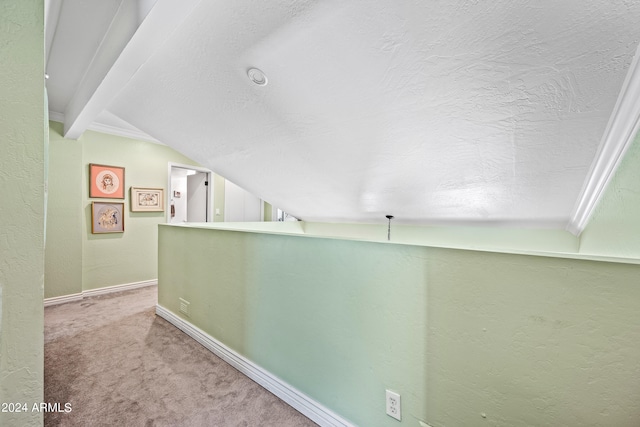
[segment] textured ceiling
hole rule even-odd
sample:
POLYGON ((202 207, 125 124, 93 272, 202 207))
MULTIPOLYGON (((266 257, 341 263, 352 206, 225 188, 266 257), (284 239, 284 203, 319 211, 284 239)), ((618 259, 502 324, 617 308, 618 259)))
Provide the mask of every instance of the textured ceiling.
POLYGON ((123 19, 126 2, 63 0, 57 23, 46 30, 55 32, 48 61, 50 109, 64 121, 71 137, 101 121, 140 131, 180 151, 274 205, 302 219, 315 221, 382 222, 389 213, 400 223, 482 225, 570 228, 604 139, 640 39, 640 1, 412 1, 408 0, 298 1, 186 1, 174 6, 171 1, 144 2, 135 19, 123 19), (257 86, 246 77, 248 68, 259 67, 268 77, 268 86, 257 86), (131 35, 119 43, 110 20, 117 16, 131 35))

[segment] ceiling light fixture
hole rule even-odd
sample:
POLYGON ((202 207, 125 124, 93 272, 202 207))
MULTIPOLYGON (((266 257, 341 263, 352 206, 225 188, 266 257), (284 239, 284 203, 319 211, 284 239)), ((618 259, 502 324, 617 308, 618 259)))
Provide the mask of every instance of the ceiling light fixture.
POLYGON ((254 83, 260 86, 265 86, 268 82, 266 75, 260 70, 256 68, 252 68, 247 71, 247 74, 250 80, 254 83))

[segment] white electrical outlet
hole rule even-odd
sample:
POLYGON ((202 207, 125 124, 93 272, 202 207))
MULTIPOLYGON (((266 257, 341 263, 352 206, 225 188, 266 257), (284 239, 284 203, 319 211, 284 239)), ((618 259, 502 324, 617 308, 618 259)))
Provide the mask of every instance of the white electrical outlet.
POLYGON ((187 301, 181 298, 179 298, 180 304, 179 311, 187 316, 189 316, 189 308, 190 302, 187 301))
POLYGON ((400 421, 401 419, 401 398, 399 394, 390 390, 386 390, 386 414, 400 421))

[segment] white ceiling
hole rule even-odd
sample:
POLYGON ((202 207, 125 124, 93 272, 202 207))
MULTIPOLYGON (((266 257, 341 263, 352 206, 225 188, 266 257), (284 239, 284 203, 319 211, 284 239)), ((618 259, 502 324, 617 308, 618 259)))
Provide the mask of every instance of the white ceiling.
POLYGON ((607 181, 635 133, 640 110, 635 101, 640 91, 634 58, 640 39, 640 2, 629 0, 450 1, 400 0, 261 0, 209 1, 194 0, 51 0, 47 6, 47 85, 52 118, 65 122, 65 136, 77 138, 89 128, 163 142, 271 203, 306 221, 385 222, 385 214, 394 214, 398 223, 519 226, 582 230, 607 181), (258 87, 246 77, 251 66, 263 70, 270 82, 258 87))

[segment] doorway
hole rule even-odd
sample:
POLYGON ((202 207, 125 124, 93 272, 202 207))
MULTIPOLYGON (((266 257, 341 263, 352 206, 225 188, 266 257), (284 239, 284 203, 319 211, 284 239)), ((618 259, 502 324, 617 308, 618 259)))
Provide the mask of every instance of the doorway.
POLYGON ((173 223, 196 222, 208 222, 212 221, 211 209, 213 198, 212 171, 206 169, 193 166, 173 163, 169 163, 169 172, 167 205, 167 223, 173 223))

